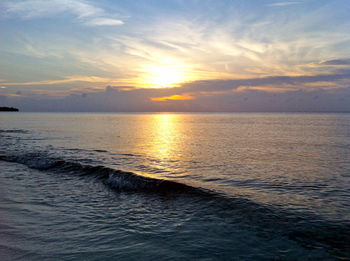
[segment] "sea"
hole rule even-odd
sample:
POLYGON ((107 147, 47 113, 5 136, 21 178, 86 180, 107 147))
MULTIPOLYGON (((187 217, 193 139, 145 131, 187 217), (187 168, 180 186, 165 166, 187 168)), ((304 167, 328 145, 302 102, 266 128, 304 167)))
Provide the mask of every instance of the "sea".
POLYGON ((30 113, 2 112, 0 116, 0 260, 239 260, 350 260, 350 113, 126 113, 30 113))

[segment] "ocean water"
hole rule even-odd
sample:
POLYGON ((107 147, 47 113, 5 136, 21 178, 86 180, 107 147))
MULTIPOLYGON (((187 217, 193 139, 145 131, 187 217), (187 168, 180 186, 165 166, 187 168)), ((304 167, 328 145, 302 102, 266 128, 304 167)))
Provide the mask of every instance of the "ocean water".
POLYGON ((350 114, 270 114, 266 113, 212 114, 120 114, 58 113, 0 113, 0 260, 7 260, 350 260, 350 114))

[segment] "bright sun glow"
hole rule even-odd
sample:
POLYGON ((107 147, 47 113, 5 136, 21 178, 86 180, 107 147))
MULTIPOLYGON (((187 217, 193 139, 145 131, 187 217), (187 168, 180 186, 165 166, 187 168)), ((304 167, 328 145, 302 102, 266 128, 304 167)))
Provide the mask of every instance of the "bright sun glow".
POLYGON ((153 71, 153 75, 151 77, 151 81, 155 86, 160 87, 172 87, 176 84, 182 81, 183 81, 184 76, 183 75, 180 71, 172 70, 170 69, 172 68, 160 67, 162 68, 157 68, 153 71))
POLYGON ((147 65, 142 68, 142 83, 148 87, 156 88, 175 87, 186 81, 190 80, 189 74, 189 70, 188 66, 184 65, 147 65))

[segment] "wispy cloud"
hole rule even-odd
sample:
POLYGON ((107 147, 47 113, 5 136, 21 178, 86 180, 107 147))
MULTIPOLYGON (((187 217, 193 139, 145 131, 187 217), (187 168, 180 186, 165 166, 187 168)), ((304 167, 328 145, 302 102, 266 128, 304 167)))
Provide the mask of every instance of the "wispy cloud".
POLYGON ((79 18, 86 17, 103 13, 103 10, 86 3, 74 0, 62 1, 52 0, 54 1, 32 0, 26 1, 10 1, 5 3, 5 10, 8 14, 12 14, 19 15, 23 18, 27 19, 41 17, 50 17, 57 14, 64 12, 68 12, 73 14, 79 18))
POLYGON ((86 23, 87 25, 96 26, 108 26, 121 25, 125 23, 123 21, 118 19, 104 18, 96 18, 91 20, 86 23))
POLYGON ((82 0, 52 0, 48 1, 44 0, 29 0, 27 1, 8 1, 3 4, 5 13, 9 16, 13 15, 18 16, 24 19, 31 19, 43 17, 50 17, 58 15, 64 13, 69 13, 71 14, 82 23, 89 26, 119 25, 123 24, 123 21, 114 18, 112 14, 107 13, 104 9, 100 8, 82 0))
POLYGON ((303 2, 297 1, 286 1, 282 2, 279 2, 268 4, 268 6, 277 7, 289 6, 292 5, 300 4, 303 2))
POLYGON ((41 81, 23 82, 16 82, 2 83, 7 85, 8 86, 22 86, 43 85, 53 85, 67 83, 76 82, 80 82, 101 83, 111 83, 115 82, 115 80, 110 78, 106 78, 95 76, 69 76, 59 80, 45 80, 41 81))

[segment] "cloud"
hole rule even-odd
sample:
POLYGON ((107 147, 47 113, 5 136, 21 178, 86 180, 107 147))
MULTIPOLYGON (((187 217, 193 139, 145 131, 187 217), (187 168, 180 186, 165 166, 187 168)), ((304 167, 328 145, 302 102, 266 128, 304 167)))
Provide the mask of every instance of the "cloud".
POLYGON ((300 4, 303 2, 297 1, 285 1, 283 2, 278 2, 270 4, 268 4, 268 6, 275 7, 280 7, 293 5, 300 4))
POLYGON ((80 18, 92 16, 100 15, 105 12, 100 8, 95 7, 89 4, 76 0, 67 0, 63 1, 55 0, 48 1, 42 0, 30 0, 26 1, 11 1, 5 3, 5 11, 9 14, 15 14, 27 19, 42 17, 50 17, 64 12, 68 12, 80 18))
POLYGON ((325 61, 319 64, 324 65, 350 65, 350 59, 348 58, 346 59, 336 59, 325 61))
MULTIPOLYGON (((245 79, 223 80, 212 80, 198 81, 184 84, 181 88, 184 92, 188 93, 195 92, 210 92, 227 91, 234 90, 242 86, 270 86, 272 85, 278 87, 285 85, 293 86, 295 89, 299 89, 305 85, 312 83, 318 83, 324 84, 324 82, 328 82, 332 85, 339 81, 346 80, 350 80, 350 71, 345 69, 342 73, 326 74, 315 75, 307 76, 275 76, 256 78, 245 79)), ((316 84, 313 85, 317 88, 316 84)))
POLYGON ((7 105, 18 107, 23 111, 113 111, 117 112, 166 111, 180 112, 189 111, 210 111, 214 112, 227 111, 344 111, 350 111, 350 71, 342 74, 333 74, 309 76, 287 77, 287 76, 229 80, 216 80, 198 81, 184 84, 180 87, 153 89, 144 89, 121 86, 108 86, 103 90, 80 91, 77 89, 68 96, 50 96, 43 94, 31 94, 27 91, 20 96, 13 90, 8 94, 2 93, 6 98, 7 105))
POLYGON ((196 99, 174 100, 170 99, 165 102, 152 101, 150 97, 165 95, 169 94, 172 90, 162 89, 135 89, 127 91, 123 91, 118 87, 107 87, 106 89, 90 93, 86 95, 83 93, 70 95, 62 98, 38 97, 29 97, 14 95, 0 97, 6 106, 18 107, 23 111, 79 111, 102 112, 142 112, 146 111, 193 112, 223 112, 227 111, 236 112, 279 112, 283 111, 288 112, 329 112, 350 111, 350 88, 341 88, 330 90, 297 90, 286 92, 272 92, 248 89, 244 91, 240 91, 226 92, 209 95, 197 94, 196 99))
POLYGON ((116 19, 106 18, 95 18, 97 19, 93 19, 87 22, 88 25, 95 26, 109 26, 120 25, 124 24, 124 22, 120 20, 116 19))
MULTIPOLYGON (((12 56, 3 60, 3 77, 7 78, 3 86, 28 86, 25 92, 53 94, 59 91, 65 95, 70 92, 90 92, 87 87, 101 88, 109 84, 143 87, 145 82, 154 74, 155 70, 145 71, 143 67, 157 68, 187 65, 179 71, 187 77, 182 81, 191 82, 175 90, 170 90, 164 93, 159 90, 149 97, 170 97, 174 95, 195 94, 205 93, 209 96, 218 97, 219 93, 229 93, 245 86, 244 93, 252 89, 271 92, 279 90, 293 91, 299 88, 314 89, 320 87, 319 81, 323 81, 322 88, 333 87, 343 74, 324 76, 320 78, 316 74, 325 74, 342 68, 320 65, 318 61, 328 61, 328 64, 339 64, 340 60, 329 60, 334 58, 343 57, 350 49, 344 42, 350 40, 346 25, 340 26, 329 18, 328 6, 317 8, 310 8, 307 15, 298 12, 280 13, 281 9, 270 8, 272 12, 253 12, 249 16, 235 5, 220 3, 221 8, 215 11, 215 4, 208 10, 180 15, 160 14, 159 6, 148 5, 149 11, 140 14, 135 5, 116 4, 113 8, 125 7, 125 11, 138 18, 127 24, 125 30, 112 31, 108 30, 90 30, 72 31, 62 37, 62 30, 56 31, 56 26, 52 26, 57 15, 64 15, 88 26, 104 26, 119 25, 124 22, 103 6, 112 4, 108 1, 62 0, 41 1, 37 0, 13 1, 4 0, 0 5, 7 14, 17 18, 32 19, 40 17, 53 17, 48 26, 49 31, 37 31, 37 24, 27 23, 28 30, 17 30, 18 26, 8 27, 9 37, 5 37, 5 51, 11 52, 12 56), (314 78, 296 78, 291 75, 307 75, 314 78), (314 63, 318 66, 306 68, 309 63, 314 63), (289 75, 287 78, 280 78, 275 75, 289 75), (28 55, 34 55, 35 59, 28 60, 28 55), (19 40, 28 34, 30 39, 19 40), (11 58, 13 66, 7 65, 11 58), (315 85, 305 86, 312 81, 315 85), (14 51, 22 56, 13 55, 14 51), (330 21, 324 27, 325 20, 330 21), (221 19, 214 19, 216 14, 221 19), (90 75, 95 75, 90 77, 80 75, 90 75), (223 5, 226 10, 222 12, 223 5), (200 79, 208 81, 195 81, 200 79)), ((281 1, 269 1, 272 5, 283 6, 301 3, 301 1, 281 1)), ((197 98, 181 102, 197 102, 197 98)), ((170 100, 176 104, 181 100, 170 100)), ((334 10, 333 15, 337 13, 339 8, 334 10)))
POLYGON ((11 1, 5 2, 4 7, 6 15, 15 15, 20 17, 24 19, 32 19, 36 18, 47 17, 51 18, 53 16, 65 13, 69 13, 73 15, 81 22, 86 25, 91 26, 120 25, 124 22, 118 19, 111 18, 109 14, 103 9, 95 6, 85 1, 79 0, 49 0, 51 1, 43 0, 28 0, 26 1, 11 1))
POLYGON ((114 82, 115 80, 111 78, 106 78, 95 76, 68 76, 63 79, 57 80, 45 80, 41 81, 25 82, 18 82, 2 83, 7 85, 8 86, 23 86, 42 85, 54 85, 67 83, 76 82, 80 82, 101 83, 105 83, 114 82))
MULTIPOLYGON (((307 66, 304 64, 326 60, 330 57, 342 57, 338 52, 347 52, 348 47, 338 48, 334 51, 330 49, 339 39, 343 40, 350 37, 346 34, 337 35, 336 29, 328 32, 320 26, 321 33, 314 33, 304 32, 304 26, 310 24, 306 16, 297 15, 296 19, 286 18, 286 24, 281 24, 277 16, 267 17, 256 17, 254 24, 238 14, 238 18, 233 15, 220 20, 220 22, 197 19, 190 19, 167 16, 163 18, 158 16, 145 20, 143 24, 135 23, 126 24, 128 30, 121 30, 117 33, 112 33, 102 30, 94 30, 86 35, 85 30, 72 37, 68 37, 47 32, 27 37, 26 32, 17 34, 15 44, 8 44, 2 50, 26 56, 30 55, 38 59, 33 61, 37 64, 42 65, 42 72, 49 71, 53 80, 73 74, 84 74, 83 69, 89 67, 89 72, 97 76, 105 76, 129 79, 128 83, 105 82, 109 84, 126 84, 144 86, 151 73, 143 71, 144 66, 155 67, 169 67, 175 64, 184 68, 181 72, 184 76, 186 82, 198 80, 257 77, 257 76, 314 74, 318 72, 324 72, 325 68, 307 66), (64 69, 64 73, 52 75, 64 69), (48 57, 47 62, 40 58, 48 57), (239 24, 236 20, 242 20, 239 24)), ((121 25, 123 21, 105 12, 109 10, 104 10, 96 6, 99 2, 88 2, 80 0, 48 1, 29 0, 25 2, 21 1, 6 2, 9 6, 17 3, 30 3, 37 7, 41 16, 45 15, 44 10, 56 15, 65 13, 72 14, 80 22, 88 26, 106 26, 121 25), (61 11, 60 6, 70 4, 74 12, 65 7, 61 11)), ((42 79, 47 79, 46 75, 41 77, 24 77, 43 85, 42 79)), ((31 74, 29 70, 22 65, 19 57, 19 68, 23 68, 19 75, 31 74)), ((11 14, 19 15, 20 10, 27 10, 23 7, 13 10, 11 14)), ((36 8, 29 7, 25 4, 26 7, 35 12, 36 8)), ((57 83, 73 82, 65 80, 57 83)), ((151 86, 152 82, 147 84, 151 86)))
MULTIPOLYGON (((237 92, 243 92, 249 90, 257 90, 274 93, 289 92, 297 90, 303 90, 307 91, 321 89, 328 90, 350 86, 350 70, 343 69, 342 71, 338 70, 332 74, 326 74, 299 76, 275 76, 240 79, 225 79, 203 80, 188 82, 175 87, 167 88, 141 88, 129 84, 121 79, 108 78, 93 76, 71 76, 64 79, 33 82, 11 83, 2 83, 6 87, 12 86, 17 89, 21 86, 30 86, 29 93, 33 96, 37 96, 44 93, 52 97, 66 95, 70 93, 92 93, 102 88, 103 84, 118 85, 118 88, 108 86, 106 90, 108 92, 114 93, 116 90, 121 93, 127 92, 133 94, 135 90, 143 90, 146 95, 145 98, 152 101, 166 101, 195 100, 199 95, 213 96, 224 93, 237 92), (48 89, 46 85, 56 85, 57 87, 48 89), (84 88, 80 85, 84 82, 84 88)), ((7 88, 2 92, 10 92, 11 88, 7 88)))
POLYGON ((183 94, 185 95, 174 95, 162 97, 152 97, 151 100, 154 101, 159 101, 164 102, 162 101, 177 100, 189 100, 194 99, 194 97, 187 94, 183 94))

